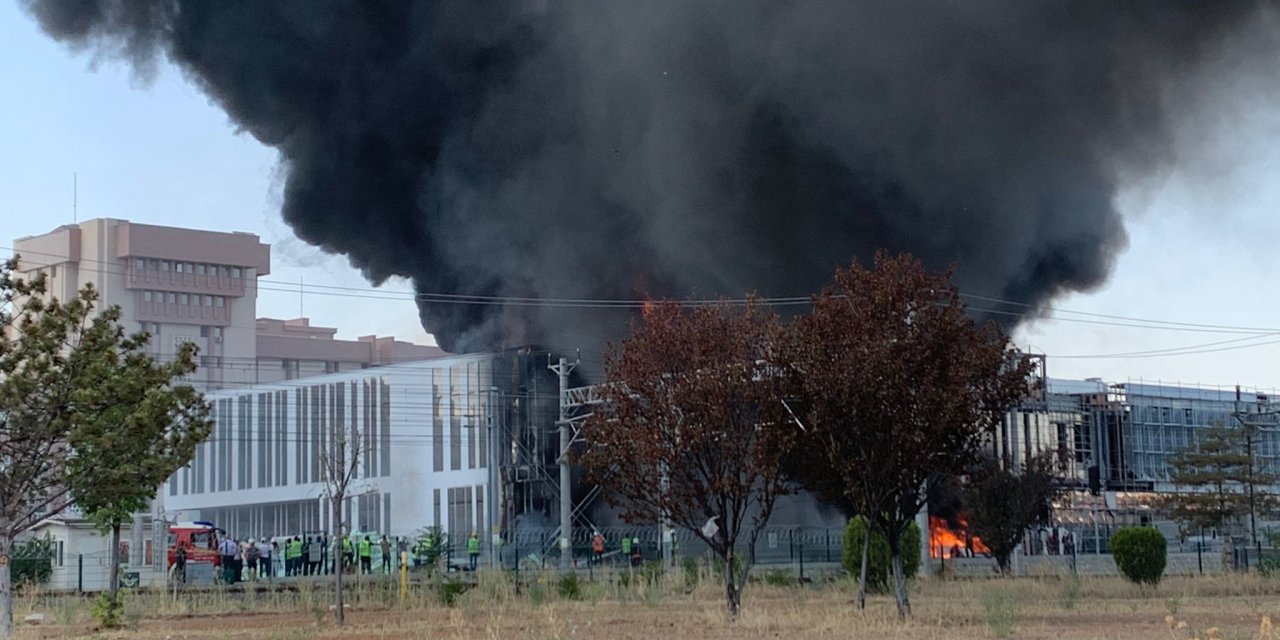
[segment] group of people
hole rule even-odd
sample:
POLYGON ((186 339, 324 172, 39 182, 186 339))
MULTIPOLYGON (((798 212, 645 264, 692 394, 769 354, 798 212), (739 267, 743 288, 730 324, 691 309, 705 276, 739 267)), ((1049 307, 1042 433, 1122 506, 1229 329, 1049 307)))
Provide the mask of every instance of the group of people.
MULTIPOLYGON (((642 545, 639 537, 632 538, 624 535, 621 541, 621 556, 629 562, 631 567, 638 567, 642 565, 643 561, 642 545)), ((606 548, 606 541, 604 535, 596 529, 592 536, 592 557, 595 564, 599 565, 603 564, 603 559, 606 548)))
MULTIPOLYGON (((380 551, 381 571, 388 574, 392 573, 393 544, 384 533, 377 542, 367 535, 357 540, 347 535, 335 544, 327 535, 311 536, 293 536, 278 540, 243 541, 230 537, 223 538, 218 545, 223 583, 227 584, 271 578, 282 575, 287 577, 321 575, 330 575, 337 569, 331 559, 340 560, 343 572, 358 571, 363 574, 372 574, 374 549, 380 551)), ((185 575, 186 561, 186 550, 180 547, 175 552, 175 570, 185 575)))
MULTIPOLYGON (((237 582, 255 580, 261 577, 269 577, 275 574, 275 560, 279 555, 279 544, 274 541, 268 542, 267 538, 261 538, 257 543, 250 539, 242 541, 228 537, 221 540, 218 547, 223 580, 227 584, 233 584, 237 582)), ((177 558, 174 567, 185 572, 185 551, 180 547, 176 550, 177 558)))

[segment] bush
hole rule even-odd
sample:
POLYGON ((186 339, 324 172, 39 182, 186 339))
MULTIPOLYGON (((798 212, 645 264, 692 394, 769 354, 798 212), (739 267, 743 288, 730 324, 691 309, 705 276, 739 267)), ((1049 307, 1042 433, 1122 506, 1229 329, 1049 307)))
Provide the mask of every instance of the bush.
POLYGON ((581 586, 577 574, 572 572, 560 576, 557 586, 558 593, 560 597, 568 600, 575 600, 579 598, 581 594, 581 586))
MULTIPOLYGON (((869 590, 882 591, 887 589, 891 580, 891 554, 888 542, 883 533, 876 531, 872 537, 868 557, 867 584, 869 590)), ((861 569, 861 556, 867 521, 862 515, 851 518, 844 532, 842 561, 846 571, 856 579, 861 569)), ((917 524, 913 521, 901 538, 903 570, 907 579, 913 578, 919 570, 921 542, 921 533, 917 524)))
POLYGON ((1121 574, 1130 581, 1140 585, 1158 585, 1166 565, 1167 555, 1167 544, 1165 538, 1157 530, 1147 527, 1127 527, 1119 530, 1110 538, 1110 545, 1114 560, 1121 574))
POLYGON ((772 570, 764 574, 764 582, 768 585, 776 587, 789 587, 792 583, 791 577, 784 571, 778 570, 772 570))
POLYGON ((12 553, 11 578, 13 584, 20 587, 26 584, 46 583, 49 579, 52 571, 52 560, 54 555, 53 540, 47 536, 43 538, 33 538, 16 544, 12 553))
POLYGON ((94 600, 90 611, 91 615, 103 629, 117 629, 122 626, 124 609, 124 591, 117 592, 117 597, 113 602, 109 592, 100 592, 94 600))

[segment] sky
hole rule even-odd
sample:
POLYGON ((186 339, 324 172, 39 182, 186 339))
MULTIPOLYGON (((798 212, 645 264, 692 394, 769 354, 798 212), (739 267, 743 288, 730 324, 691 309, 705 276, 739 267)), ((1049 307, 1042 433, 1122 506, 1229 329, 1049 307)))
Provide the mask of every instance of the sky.
MULTIPOLYGON (((306 315, 316 324, 337 327, 343 339, 374 333, 427 343, 407 282, 388 281, 376 291, 340 256, 328 255, 296 239, 279 216, 281 175, 275 152, 242 133, 173 67, 161 65, 153 78, 140 79, 124 65, 73 52, 46 38, 14 2, 0 2, 0 77, 6 80, 0 100, 0 246, 6 256, 14 238, 41 233, 72 221, 74 174, 77 218, 116 217, 144 223, 255 233, 272 245, 272 272, 259 295, 258 315, 288 318, 306 315), (355 288, 360 298, 305 291, 306 284, 355 288)), ((1276 248, 1280 235, 1280 111, 1248 73, 1235 73, 1245 52, 1224 51, 1214 59, 1211 71, 1190 90, 1167 98, 1178 125, 1173 144, 1175 160, 1156 174, 1130 177, 1118 199, 1131 240, 1107 284, 1097 290, 1065 296, 1042 318, 1023 324, 1013 335, 1018 346, 1048 355, 1048 372, 1052 377, 1138 380, 1280 388, 1280 296, 1272 290, 1280 271, 1276 248)))

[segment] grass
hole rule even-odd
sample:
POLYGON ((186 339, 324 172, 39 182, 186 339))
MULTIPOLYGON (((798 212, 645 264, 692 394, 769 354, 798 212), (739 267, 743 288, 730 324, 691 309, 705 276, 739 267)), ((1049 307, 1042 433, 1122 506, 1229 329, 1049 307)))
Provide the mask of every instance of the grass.
POLYGON ((412 586, 403 596, 396 581, 361 581, 348 588, 348 629, 338 630, 332 624, 332 592, 324 584, 302 583, 296 591, 245 595, 214 591, 182 594, 134 593, 125 600, 130 627, 120 631, 97 631, 88 613, 92 599, 26 590, 16 599, 15 612, 21 638, 86 637, 160 639, 200 638, 287 639, 308 637, 489 639, 494 638, 635 638, 673 640, 688 638, 1027 638, 1047 640, 1091 640, 1097 638, 1205 638, 1209 628, 1222 638, 1259 638, 1272 617, 1280 616, 1280 578, 1229 575, 1166 579, 1156 590, 1143 591, 1117 578, 923 579, 912 586, 913 618, 899 623, 891 597, 873 596, 861 613, 854 607, 855 583, 841 578, 802 588, 773 579, 764 571, 745 589, 742 613, 736 622, 727 619, 721 582, 713 571, 699 568, 696 580, 684 568, 667 574, 623 581, 620 574, 578 575, 576 591, 561 588, 566 579, 554 573, 523 575, 519 591, 510 573, 481 571, 476 581, 445 604, 434 581, 412 586), (46 626, 21 627, 22 617, 31 612, 45 613, 46 626))

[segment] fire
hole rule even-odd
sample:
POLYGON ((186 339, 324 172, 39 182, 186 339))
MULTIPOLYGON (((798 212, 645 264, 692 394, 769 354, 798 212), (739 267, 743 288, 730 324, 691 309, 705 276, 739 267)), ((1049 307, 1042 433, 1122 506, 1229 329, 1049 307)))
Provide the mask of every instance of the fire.
POLYGON ((973 554, 985 554, 990 552, 989 548, 981 542, 980 538, 967 535, 967 521, 962 517, 958 517, 959 527, 953 530, 944 519, 930 515, 929 520, 929 552, 931 558, 950 558, 956 555, 969 555, 965 552, 970 551, 970 542, 973 554))

